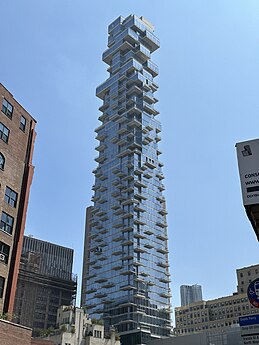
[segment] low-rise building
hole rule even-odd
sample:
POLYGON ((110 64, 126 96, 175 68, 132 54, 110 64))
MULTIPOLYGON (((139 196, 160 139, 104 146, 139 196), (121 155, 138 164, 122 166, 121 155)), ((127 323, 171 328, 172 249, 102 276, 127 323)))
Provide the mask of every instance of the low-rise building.
POLYGON ((68 307, 63 306, 58 309, 57 322, 57 329, 53 331, 53 333, 43 339, 51 340, 55 345, 120 345, 120 342, 115 332, 115 329, 111 328, 109 338, 104 333, 104 327, 100 320, 91 320, 82 308, 77 308, 72 306, 68 307))
POLYGON ((29 328, 6 320, 0 319, 0 344, 3 345, 53 345, 53 342, 49 340, 37 339, 35 339, 31 338, 32 332, 33 331, 29 328))
POLYGON ((224 330, 219 330, 215 332, 205 331, 207 332, 179 336, 175 336, 165 339, 161 339, 152 341, 147 345, 244 345, 244 343, 241 336, 240 327, 231 327, 224 330))
POLYGON ((241 269, 237 269, 237 277, 238 283, 237 290, 238 291, 229 296, 221 297, 213 300, 196 302, 186 306, 175 308, 175 324, 176 322, 175 334, 182 335, 204 332, 222 330, 234 325, 239 325, 239 317, 243 315, 258 314, 258 309, 253 307, 248 300, 246 292, 248 284, 256 278, 258 277, 259 265, 253 265, 255 266, 246 267, 241 269))

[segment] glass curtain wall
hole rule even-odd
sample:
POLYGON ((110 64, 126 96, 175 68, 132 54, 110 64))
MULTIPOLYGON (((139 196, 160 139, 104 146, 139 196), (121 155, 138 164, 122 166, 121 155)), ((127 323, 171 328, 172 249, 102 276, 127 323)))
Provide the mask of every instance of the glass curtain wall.
POLYGON ((168 258, 166 211, 162 168, 163 164, 159 159, 161 152, 158 145, 160 140, 161 124, 156 118, 159 113, 155 106, 158 100, 155 96, 158 86, 154 80, 158 73, 158 67, 151 59, 151 54, 160 47, 159 39, 153 34, 153 26, 144 18, 131 15, 126 18, 120 17, 108 26, 108 48, 103 54, 103 60, 108 66, 109 78, 97 88, 96 95, 104 102, 99 109, 101 125, 96 129, 98 144, 96 148, 98 154, 95 160, 98 164, 94 171, 95 181, 93 188, 93 205, 88 232, 88 263, 86 285, 86 295, 82 297, 90 317, 104 320, 106 329, 113 325, 120 332, 122 344, 143 344, 152 336, 161 337, 170 336, 170 280, 168 258))

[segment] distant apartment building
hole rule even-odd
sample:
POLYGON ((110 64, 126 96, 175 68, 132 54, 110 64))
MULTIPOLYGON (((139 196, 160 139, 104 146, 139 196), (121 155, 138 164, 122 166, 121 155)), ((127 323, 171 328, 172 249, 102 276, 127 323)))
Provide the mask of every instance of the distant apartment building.
POLYGON ((248 284, 256 278, 258 277, 259 265, 255 265, 253 266, 237 269, 237 277, 238 281, 237 292, 233 293, 233 295, 218 298, 213 300, 196 302, 189 305, 175 308, 175 322, 176 324, 175 333, 179 335, 183 335, 202 332, 212 331, 217 332, 221 329, 227 328, 231 326, 239 325, 239 317, 243 315, 258 314, 258 309, 253 307, 248 300, 246 292, 248 284))
POLYGON ((251 266, 239 269, 236 270, 237 275, 237 279, 238 283, 237 288, 238 293, 245 293, 247 292, 247 288, 250 282, 251 282, 257 278, 259 277, 259 265, 254 265, 252 266, 251 266))
POLYGON ((63 306, 58 309, 57 318, 57 329, 52 332, 52 334, 45 338, 52 341, 54 345, 120 345, 120 342, 115 333, 115 329, 111 328, 110 331, 109 337, 104 335, 104 325, 96 320, 91 320, 82 308, 68 307, 63 306))
POLYGON ((75 300, 77 284, 76 277, 72 274, 73 256, 73 250, 68 248, 27 236, 24 236, 23 247, 20 265, 16 295, 15 300, 15 321, 18 323, 33 329, 33 335, 35 335, 41 330, 56 326, 57 314, 58 308, 62 305, 70 306, 75 300))
POLYGON ((185 306, 198 301, 202 301, 202 288, 200 285, 194 284, 196 285, 184 285, 180 286, 181 304, 181 306, 185 306))
POLYGON ((36 135, 35 130, 36 120, 16 101, 11 93, 0 83, 0 167, 0 314, 5 313, 12 313, 13 309, 16 286, 23 238, 30 190, 34 168, 32 164, 32 160, 35 137, 36 135))

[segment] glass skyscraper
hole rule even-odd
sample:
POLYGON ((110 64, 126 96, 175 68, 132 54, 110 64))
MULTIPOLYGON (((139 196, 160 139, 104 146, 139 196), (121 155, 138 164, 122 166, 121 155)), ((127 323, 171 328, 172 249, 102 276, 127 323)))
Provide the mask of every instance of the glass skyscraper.
POLYGON ((158 74, 158 67, 151 59, 151 54, 160 47, 159 39, 153 34, 154 28, 145 18, 131 15, 126 18, 119 17, 108 26, 108 48, 103 54, 103 61, 108 64, 109 78, 97 88, 96 94, 104 102, 99 109, 102 113, 99 118, 101 124, 96 131, 99 144, 96 148, 98 155, 95 159, 99 166, 94 170, 95 178, 93 201, 94 205, 90 210, 91 215, 87 222, 86 233, 85 260, 87 260, 86 279, 82 301, 91 317, 104 319, 105 327, 114 326, 120 332, 122 344, 145 344, 150 337, 165 337, 170 335, 170 278, 168 260, 167 229, 163 179, 162 163, 159 159, 161 152, 158 145, 160 140, 161 124, 156 118, 159 113, 154 106, 158 101, 155 96, 158 86, 153 80, 158 74))

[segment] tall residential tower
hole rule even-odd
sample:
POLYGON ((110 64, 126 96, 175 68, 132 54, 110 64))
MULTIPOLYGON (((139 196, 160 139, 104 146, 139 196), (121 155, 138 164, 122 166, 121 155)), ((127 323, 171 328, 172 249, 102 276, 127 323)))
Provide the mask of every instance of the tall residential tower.
POLYGON ((91 318, 104 318, 106 330, 113 324, 121 335, 122 344, 145 344, 150 337, 165 337, 170 335, 170 279, 168 263, 167 229, 163 179, 162 163, 159 159, 160 151, 158 145, 160 140, 161 124, 156 118, 159 113, 154 106, 158 101, 154 94, 159 87, 153 80, 158 74, 158 67, 151 59, 151 54, 160 47, 159 39, 153 34, 154 27, 144 18, 131 15, 126 18, 119 17, 109 25, 108 49, 103 53, 103 61, 108 64, 109 78, 97 88, 96 94, 104 102, 99 109, 102 113, 99 119, 102 123, 96 130, 99 144, 96 148, 99 156, 95 159, 99 166, 94 170, 95 178, 93 201, 94 205, 91 211, 91 218, 86 228, 86 238, 88 243, 86 247, 87 267, 85 294, 82 299, 91 318))

